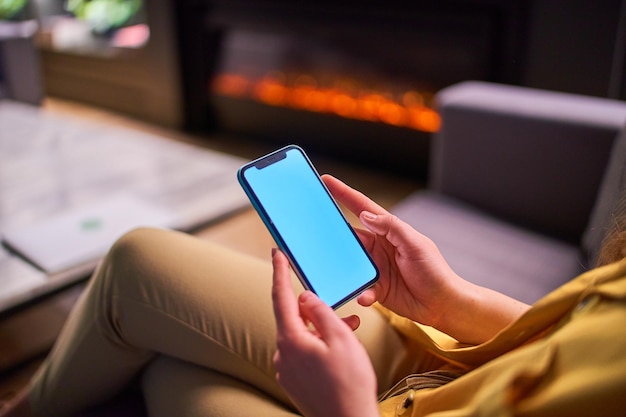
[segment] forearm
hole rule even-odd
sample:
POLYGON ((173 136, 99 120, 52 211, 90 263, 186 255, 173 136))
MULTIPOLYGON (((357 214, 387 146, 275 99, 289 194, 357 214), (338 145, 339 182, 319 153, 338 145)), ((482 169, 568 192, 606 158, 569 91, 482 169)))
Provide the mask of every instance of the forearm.
POLYGON ((530 307, 526 304, 493 290, 473 284, 459 278, 454 285, 445 303, 446 307, 439 319, 433 326, 458 340, 459 342, 471 344, 480 344, 492 338, 501 330, 516 320, 527 311, 530 307))

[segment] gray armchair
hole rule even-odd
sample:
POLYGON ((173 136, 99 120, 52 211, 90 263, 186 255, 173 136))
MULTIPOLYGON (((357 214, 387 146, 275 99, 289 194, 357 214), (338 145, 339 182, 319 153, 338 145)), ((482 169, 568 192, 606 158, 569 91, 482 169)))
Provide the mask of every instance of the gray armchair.
POLYGON ((443 122, 441 130, 433 138, 429 187, 410 196, 395 207, 393 212, 435 241, 454 270, 466 279, 531 303, 580 273, 591 265, 603 238, 606 223, 624 184, 626 151, 626 103, 614 100, 595 98, 480 82, 465 82, 442 90, 436 97, 443 122), (612 155, 612 169, 607 168, 612 155))

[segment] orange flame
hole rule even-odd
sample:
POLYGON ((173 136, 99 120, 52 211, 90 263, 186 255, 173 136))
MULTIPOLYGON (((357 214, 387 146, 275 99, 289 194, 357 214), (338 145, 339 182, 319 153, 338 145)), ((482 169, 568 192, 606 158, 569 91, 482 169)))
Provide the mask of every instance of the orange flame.
POLYGON ((274 70, 259 80, 254 80, 238 74, 226 73, 220 74, 213 79, 210 86, 212 92, 229 97, 248 98, 273 106, 289 107, 313 112, 332 113, 342 117, 383 123, 428 132, 435 132, 439 130, 441 122, 439 114, 427 104, 423 94, 417 91, 406 91, 399 100, 394 100, 391 94, 377 91, 360 91, 355 82, 348 80, 338 80, 332 88, 322 88, 313 76, 303 74, 299 75, 290 83, 286 74, 274 70))

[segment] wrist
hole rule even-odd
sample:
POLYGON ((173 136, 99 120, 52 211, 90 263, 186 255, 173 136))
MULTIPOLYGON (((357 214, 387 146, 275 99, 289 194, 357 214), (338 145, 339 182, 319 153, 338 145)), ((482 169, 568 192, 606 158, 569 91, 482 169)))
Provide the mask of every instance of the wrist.
POLYGON ((467 285, 469 283, 451 271, 448 275, 436 281, 436 284, 430 286, 427 297, 428 303, 420 303, 416 307, 423 309, 418 314, 421 319, 416 321, 451 335, 450 331, 456 327, 457 322, 454 312, 458 309, 461 303, 466 304, 468 299, 468 294, 471 290, 467 285))
POLYGON ((480 344, 490 339, 500 331, 518 318, 527 310, 529 306, 496 291, 460 279, 455 291, 448 299, 447 308, 442 309, 441 319, 436 328, 455 338, 458 342, 470 344, 480 344))

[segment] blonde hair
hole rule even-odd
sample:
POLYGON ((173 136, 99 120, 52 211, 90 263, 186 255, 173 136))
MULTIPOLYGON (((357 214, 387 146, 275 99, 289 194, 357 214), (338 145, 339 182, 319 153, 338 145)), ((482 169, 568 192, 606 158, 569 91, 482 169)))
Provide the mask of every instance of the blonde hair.
POLYGON ((604 240, 597 259, 596 266, 601 266, 616 262, 626 258, 626 211, 619 210, 623 212, 618 216, 613 216, 614 223, 607 234, 604 240))

